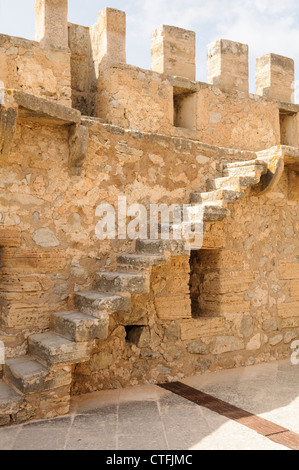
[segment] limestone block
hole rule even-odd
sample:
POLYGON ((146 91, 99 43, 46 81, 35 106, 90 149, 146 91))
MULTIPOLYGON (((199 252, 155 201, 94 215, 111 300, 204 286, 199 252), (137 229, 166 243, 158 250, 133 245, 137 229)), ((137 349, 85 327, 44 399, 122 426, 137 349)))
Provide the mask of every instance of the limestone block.
POLYGON ((43 334, 33 335, 28 338, 29 352, 34 356, 38 358, 40 362, 50 367, 59 364, 73 364, 87 361, 89 358, 89 346, 87 342, 76 343, 53 333, 47 333, 43 334))
POLYGON ((232 336, 220 336, 215 339, 217 340, 216 341, 214 347, 212 351, 213 354, 223 354, 223 353, 236 351, 244 349, 245 345, 244 346, 244 341, 236 337, 232 336))
POLYGON ((194 354, 205 355, 209 353, 209 347, 199 339, 197 339, 192 341, 187 345, 187 349, 190 354, 194 354))
MULTIPOLYGON (((204 279, 203 286, 203 292, 208 293, 213 291, 218 294, 235 293, 242 292, 246 291, 252 282, 254 281, 255 273, 249 270, 243 270, 241 271, 237 271, 214 273, 206 274, 204 279)), ((248 306, 245 304, 246 312, 248 306)), ((241 311, 244 311, 243 306, 242 307, 241 311)))
POLYGON ((5 87, 7 86, 8 74, 8 57, 4 52, 0 51, 0 89, 1 87, 5 87))
POLYGON ((216 335, 220 335, 224 333, 225 319, 220 317, 216 317, 214 318, 205 318, 185 320, 181 322, 181 338, 183 341, 188 340, 192 340, 203 337, 212 337, 216 335))
POLYGON ((98 371, 107 369, 113 362, 113 356, 110 352, 106 351, 101 351, 101 352, 92 356, 91 363, 90 368, 91 366, 91 371, 98 371))
POLYGON ((5 158, 8 156, 13 140, 15 133, 16 124, 18 109, 16 106, 4 106, 4 103, 1 103, 1 89, 0 92, 0 157, 5 158))
POLYGON ((266 54, 256 60, 256 94, 286 102, 294 103, 294 90, 295 84, 294 65, 294 61, 289 58, 274 54, 266 54))
POLYGON ((287 260, 280 260, 279 263, 279 271, 280 279, 283 280, 292 280, 299 279, 299 263, 297 263, 290 261, 286 259, 287 260))
POLYGON ((35 8, 36 28, 36 41, 40 42, 42 46, 47 46, 68 47, 68 24, 67 20, 68 10, 68 0, 36 0, 35 8))
POLYGON ((0 227, 0 246, 5 247, 3 246, 17 247, 21 245, 21 232, 20 230, 12 229, 5 227, 0 227))
POLYGON ((251 338, 246 347, 246 350, 252 351, 260 349, 261 345, 261 334, 257 333, 259 334, 257 334, 251 338))
POLYGON ((289 199, 292 201, 298 201, 299 199, 299 173, 295 171, 289 171, 289 199))
POLYGON ((248 92, 249 87, 248 72, 248 46, 244 44, 222 39, 208 45, 207 82, 220 88, 229 89, 235 89, 241 91, 248 92))
POLYGON ((282 320, 280 324, 281 328, 299 328, 299 318, 297 317, 293 318, 287 318, 282 320))
MULTIPOLYGON (((111 8, 105 8, 99 12, 98 20, 97 24, 90 29, 92 53, 96 66, 104 66, 113 63, 126 63, 126 14, 122 11, 111 8)), ((99 71, 95 70, 96 77, 99 71)))
POLYGON ((299 279, 290 282, 290 295, 291 297, 299 300, 299 279))
POLYGON ((156 298, 155 303, 156 308, 158 317, 163 321, 181 319, 187 318, 191 318, 191 303, 190 299, 188 295, 171 295, 173 296, 159 297, 156 298))
POLYGON ((43 228, 36 230, 33 239, 38 246, 45 247, 54 247, 59 246, 59 242, 52 230, 48 228, 43 228))
POLYGON ((67 414, 69 412, 70 404, 70 385, 59 387, 53 390, 46 391, 33 393, 26 396, 26 400, 29 405, 35 410, 35 419, 47 419, 67 414))
POLYGON ((290 318, 299 317, 299 301, 297 302, 285 302, 281 304, 278 305, 278 316, 281 318, 290 318))
POLYGON ((70 385, 71 381, 71 367, 58 368, 50 370, 32 358, 26 356, 21 358, 8 359, 6 362, 4 371, 6 379, 24 394, 44 391, 57 388, 63 386, 70 385))
POLYGON ((128 336, 128 340, 129 342, 134 344, 139 348, 148 347, 150 344, 150 329, 147 327, 134 327, 129 331, 128 336))
POLYGON ((195 50, 196 46, 195 41, 195 32, 171 26, 163 25, 152 33, 151 54, 151 69, 159 73, 165 73, 169 75, 185 77, 195 81, 195 50))
POLYGON ((247 315, 248 316, 244 315, 246 316, 243 316, 240 328, 240 333, 246 338, 250 337, 252 335, 254 328, 254 323, 252 317, 247 315))
POLYGON ((269 340, 269 344, 272 346, 275 346, 280 343, 283 339, 283 335, 282 334, 278 334, 276 335, 269 340))

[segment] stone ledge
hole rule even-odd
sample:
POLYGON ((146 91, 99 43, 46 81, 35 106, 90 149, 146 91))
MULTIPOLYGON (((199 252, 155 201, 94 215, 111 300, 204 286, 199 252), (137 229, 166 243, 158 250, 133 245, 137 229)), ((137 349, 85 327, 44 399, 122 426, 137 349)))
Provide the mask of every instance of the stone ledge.
POLYGON ((13 91, 13 96, 15 101, 19 107, 19 112, 18 117, 46 123, 65 125, 80 124, 81 119, 81 115, 80 111, 68 107, 51 101, 44 98, 42 98, 26 93, 17 91, 13 91))

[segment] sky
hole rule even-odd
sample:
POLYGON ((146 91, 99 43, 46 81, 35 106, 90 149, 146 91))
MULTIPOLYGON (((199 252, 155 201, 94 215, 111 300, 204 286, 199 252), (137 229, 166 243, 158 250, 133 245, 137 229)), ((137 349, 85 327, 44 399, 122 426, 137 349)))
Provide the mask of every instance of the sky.
MULTIPOLYGON (((69 21, 78 24, 90 26, 96 23, 98 11, 107 6, 125 11, 127 16, 127 63, 146 69, 150 69, 150 50, 151 32, 162 24, 170 25, 192 30, 196 32, 196 42, 197 80, 206 82, 206 52, 208 44, 220 38, 227 39, 248 44, 249 48, 250 84, 250 92, 255 94, 255 59, 269 52, 286 56, 295 60, 296 96, 296 103, 299 103, 299 0, 161 0, 69 0, 69 21)), ((35 35, 34 18, 34 8, 35 0, 0 0, 0 33, 32 39, 35 35)))

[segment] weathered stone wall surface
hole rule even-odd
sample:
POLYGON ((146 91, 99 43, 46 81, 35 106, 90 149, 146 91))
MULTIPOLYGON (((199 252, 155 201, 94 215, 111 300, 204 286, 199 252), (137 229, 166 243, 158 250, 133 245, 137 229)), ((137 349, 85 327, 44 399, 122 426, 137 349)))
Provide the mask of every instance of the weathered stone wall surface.
MULTIPOLYGON (((194 96, 194 107, 190 106, 186 112, 194 114, 193 118, 189 116, 187 122, 194 122, 191 131, 186 127, 185 133, 189 132, 189 137, 212 145, 256 151, 265 149, 280 144, 279 108, 277 103, 257 96, 235 91, 222 91, 215 87, 198 83, 186 81, 181 93, 194 96)), ((102 71, 99 80, 96 115, 116 125, 142 131, 174 135, 182 135, 183 129, 175 126, 174 91, 178 94, 176 81, 166 75, 148 71, 125 65, 116 65, 102 71)))
POLYGON ((71 106, 71 84, 70 53, 69 49, 53 47, 42 48, 38 42, 23 39, 4 35, 0 35, 0 82, 3 82, 2 87, 24 91, 32 94, 38 96, 52 100, 67 106, 71 106))
POLYGON ((96 115, 114 124, 125 128, 149 132, 165 134, 169 134, 173 123, 173 90, 169 81, 165 75, 125 65, 116 65, 103 70, 99 77, 96 115))
POLYGON ((266 101, 255 95, 250 95, 237 92, 231 92, 221 91, 214 87, 204 87, 199 91, 197 101, 197 118, 198 140, 214 145, 249 150, 259 151, 280 144, 279 109, 276 103, 270 101, 266 101))
POLYGON ((258 198, 252 192, 231 207, 231 215, 221 225, 223 230, 225 243, 221 250, 201 250, 193 254, 191 265, 188 257, 173 257, 169 263, 152 269, 150 294, 134 297, 131 317, 111 318, 111 336, 107 341, 97 342, 91 362, 76 366, 73 393, 131 385, 147 382, 159 382, 180 379, 185 375, 254 364, 290 356, 290 343, 299 337, 298 271, 299 267, 297 234, 298 228, 298 202, 288 200, 288 176, 287 171, 274 193, 258 198), (190 300, 190 291, 200 308, 190 300))
POLYGON ((22 352, 25 335, 48 328, 50 313, 71 308, 73 291, 77 289, 85 290, 91 287, 94 273, 102 267, 113 267, 116 253, 129 247, 133 243, 98 241, 95 235, 95 228, 98 221, 95 215, 95 209, 103 200, 116 205, 118 196, 127 195, 128 204, 140 202, 188 203, 191 191, 202 186, 207 178, 215 176, 222 160, 243 160, 253 157, 249 152, 234 152, 182 139, 134 132, 99 123, 95 120, 84 120, 90 134, 88 153, 80 175, 74 175, 69 166, 69 132, 66 126, 49 126, 19 119, 12 149, 8 158, 0 162, 0 207, 1 280, 2 304, 0 329, 12 335, 5 338, 11 346, 11 355, 16 347, 22 352))

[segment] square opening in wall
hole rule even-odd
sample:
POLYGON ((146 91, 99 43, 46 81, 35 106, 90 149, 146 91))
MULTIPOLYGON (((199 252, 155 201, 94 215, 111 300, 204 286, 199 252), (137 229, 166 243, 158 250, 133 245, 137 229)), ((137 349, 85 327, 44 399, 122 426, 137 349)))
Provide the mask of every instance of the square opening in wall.
POLYGON ((297 127, 297 113, 285 112, 281 110, 280 113, 280 131, 281 145, 284 145, 296 147, 298 146, 297 127))
POLYGON ((188 91, 178 92, 174 90, 173 102, 174 112, 174 126, 176 127, 188 129, 192 130, 196 130, 196 93, 188 91))

